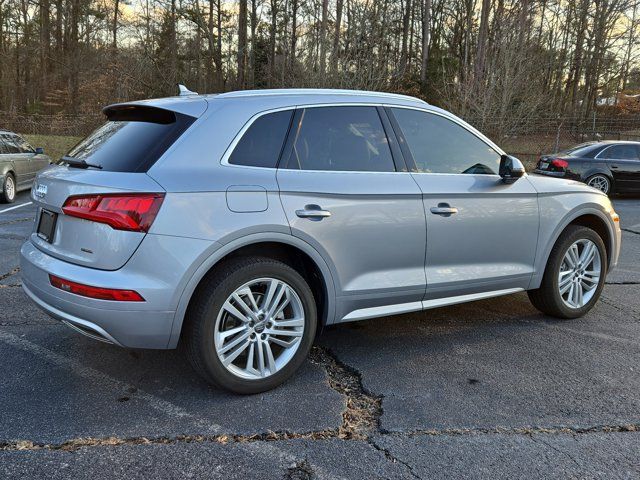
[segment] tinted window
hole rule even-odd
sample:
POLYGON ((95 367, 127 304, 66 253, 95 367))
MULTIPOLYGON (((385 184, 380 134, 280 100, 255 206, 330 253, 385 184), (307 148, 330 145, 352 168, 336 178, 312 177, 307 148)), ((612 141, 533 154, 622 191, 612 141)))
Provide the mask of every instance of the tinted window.
POLYGON ((628 160, 638 160, 638 151, 636 145, 626 144, 623 144, 612 146, 603 151, 601 158, 611 159, 628 160))
POLYGON ((419 172, 432 173, 467 174, 498 174, 501 156, 495 150, 466 129, 450 120, 438 115, 409 109, 393 108, 393 112, 403 133, 419 172))
POLYGON ((236 146, 229 159, 229 163, 239 165, 275 168, 289 127, 293 110, 269 113, 260 117, 250 126, 236 146))
MULTIPOLYGON (((155 162, 195 120, 193 117, 160 109, 147 107, 129 107, 125 110, 106 111, 109 121, 92 133, 69 151, 68 156, 94 164, 101 165, 105 171, 131 172, 146 172, 155 162)), ((58 163, 65 163, 61 159, 58 163)))
POLYGON ((590 144, 585 144, 574 147, 561 152, 559 153, 566 156, 575 157, 587 157, 592 158, 602 147, 592 143, 590 144))
POLYGON ((395 170, 388 141, 379 116, 375 107, 347 106, 343 107, 322 107, 305 109, 295 132, 293 149, 286 167, 305 170, 390 172, 395 170))

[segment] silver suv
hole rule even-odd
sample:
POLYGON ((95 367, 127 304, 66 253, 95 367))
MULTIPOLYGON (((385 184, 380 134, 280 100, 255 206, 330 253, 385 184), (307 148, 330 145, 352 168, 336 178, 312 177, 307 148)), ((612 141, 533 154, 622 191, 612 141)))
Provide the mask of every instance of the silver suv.
POLYGON ((125 347, 167 349, 183 345, 194 368, 208 381, 238 393, 254 393, 273 388, 289 377, 304 362, 320 326, 427 309, 524 291, 539 310, 555 317, 577 318, 591 309, 601 293, 606 275, 617 263, 621 236, 618 218, 607 196, 579 182, 525 174, 523 165, 461 119, 412 97, 371 92, 323 90, 239 91, 209 96, 194 95, 113 105, 103 109, 108 121, 37 178, 31 196, 39 208, 33 233, 21 250, 24 291, 46 312, 89 337, 125 347))

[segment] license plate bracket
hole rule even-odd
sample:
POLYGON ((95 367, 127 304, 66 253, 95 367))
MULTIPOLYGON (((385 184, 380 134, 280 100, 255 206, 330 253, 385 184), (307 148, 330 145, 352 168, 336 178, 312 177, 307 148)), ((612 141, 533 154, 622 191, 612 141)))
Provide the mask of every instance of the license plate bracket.
POLYGON ((57 213, 42 209, 41 212, 37 230, 37 235, 48 243, 52 243, 55 231, 55 228, 57 220, 57 213))

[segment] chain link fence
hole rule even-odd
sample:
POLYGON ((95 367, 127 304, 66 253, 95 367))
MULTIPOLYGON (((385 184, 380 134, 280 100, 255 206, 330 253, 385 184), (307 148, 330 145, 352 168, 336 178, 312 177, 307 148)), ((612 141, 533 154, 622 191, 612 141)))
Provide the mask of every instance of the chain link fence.
MULTIPOLYGON (((486 118, 466 118, 467 121, 491 138, 507 152, 518 157, 531 167, 541 154, 555 152, 579 143, 595 140, 640 140, 640 115, 615 116, 600 116, 596 114, 589 118, 565 117, 539 117, 507 122, 486 118)), ((104 122, 104 116, 100 114, 84 114, 80 115, 60 114, 55 115, 21 114, 0 111, 0 130, 8 130, 27 135, 37 135, 46 142, 49 135, 52 139, 66 137, 84 137, 104 122)))
POLYGON ((507 152, 521 159, 530 166, 534 164, 541 154, 558 152, 569 147, 583 142, 604 140, 631 140, 640 141, 640 115, 611 117, 607 116, 600 117, 596 114, 588 118, 566 117, 541 117, 528 119, 506 126, 500 122, 484 119, 468 119, 467 121, 491 138, 507 152))

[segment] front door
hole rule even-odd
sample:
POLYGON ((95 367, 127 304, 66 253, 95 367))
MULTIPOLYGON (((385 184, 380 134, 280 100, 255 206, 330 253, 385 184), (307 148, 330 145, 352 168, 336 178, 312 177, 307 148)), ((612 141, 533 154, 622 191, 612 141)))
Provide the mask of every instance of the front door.
POLYGON ((640 189, 640 153, 636 144, 619 144, 613 145, 603 150, 598 156, 600 159, 604 158, 612 174, 616 191, 627 191, 640 189))
POLYGON ((455 119, 442 114, 413 109, 390 108, 390 115, 403 140, 405 156, 415 164, 413 176, 422 190, 427 228, 427 252, 425 266, 427 282, 426 301, 439 298, 527 288, 533 272, 538 233, 538 205, 536 191, 526 177, 508 185, 497 175, 501 155, 490 143, 455 119))
POLYGON ((320 106, 298 110, 277 174, 281 200, 293 234, 308 242, 322 254, 332 271, 336 288, 336 319, 347 321, 404 311, 419 310, 425 291, 424 257, 425 253, 425 219, 420 190, 409 172, 403 171, 399 151, 387 134, 390 129, 384 112, 373 106, 320 106))

